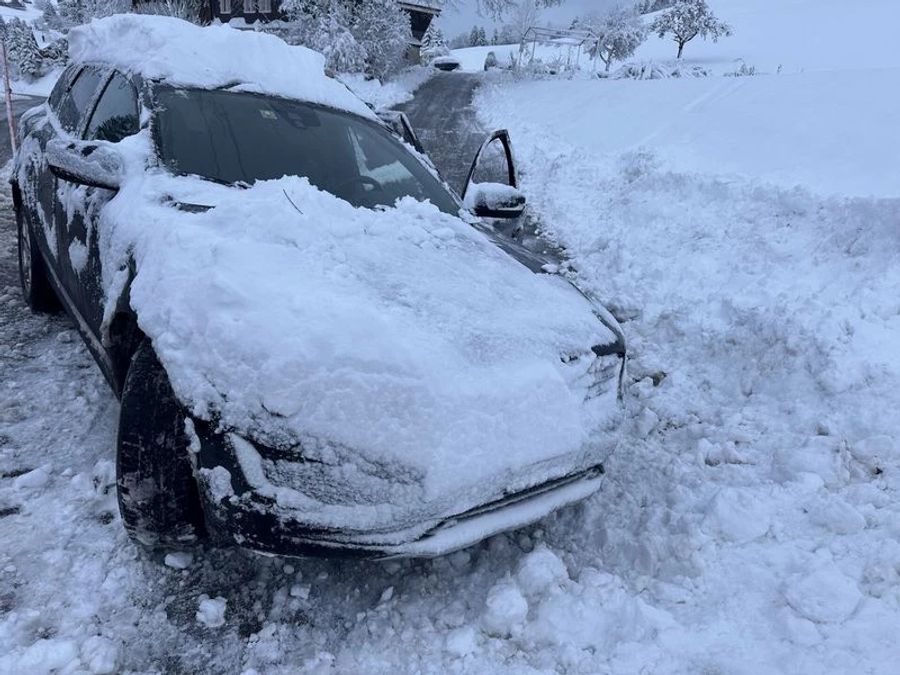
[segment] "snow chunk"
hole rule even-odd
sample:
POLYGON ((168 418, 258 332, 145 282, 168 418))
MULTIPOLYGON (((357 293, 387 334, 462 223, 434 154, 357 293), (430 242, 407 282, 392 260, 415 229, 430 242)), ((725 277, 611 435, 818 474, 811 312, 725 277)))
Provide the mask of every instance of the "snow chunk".
POLYGON ((105 675, 119 671, 120 650, 117 644, 104 636, 91 636, 81 645, 80 652, 81 659, 87 666, 90 672, 96 675, 105 675))
POLYGON ((671 624, 671 617, 650 607, 627 590, 618 576, 594 570, 587 570, 577 584, 577 589, 570 593, 553 595, 541 602, 535 610, 534 620, 527 626, 525 636, 539 645, 570 646, 580 649, 592 649, 600 653, 611 653, 619 643, 642 640, 656 631, 671 624))
POLYGON ((70 671, 70 665, 77 665, 78 652, 76 644, 73 640, 65 639, 39 639, 20 652, 0 656, 0 673, 27 673, 36 675, 70 671))
POLYGON ((208 468, 200 468, 199 473, 202 481, 210 496, 214 502, 219 503, 235 495, 233 487, 231 474, 228 470, 221 466, 216 466, 210 469, 208 468))
POLYGON ((42 487, 49 481, 50 475, 50 465, 40 467, 19 476, 13 482, 13 487, 17 489, 34 489, 42 487))
POLYGON ((482 625, 485 631, 490 635, 502 637, 509 637, 524 623, 528 612, 528 603, 517 586, 509 580, 504 580, 493 586, 488 593, 485 612, 482 616, 482 625))
POLYGON ((196 620, 208 628, 216 628, 224 625, 227 601, 225 598, 219 597, 212 599, 205 594, 200 596, 200 600, 196 616, 196 620))
POLYGON ((896 464, 900 454, 892 437, 887 435, 876 435, 857 442, 850 447, 851 456, 872 471, 883 470, 887 466, 896 464))
POLYGON ((724 488, 718 492, 711 502, 704 523, 706 528, 734 542, 748 542, 763 536, 768 532, 771 522, 771 511, 767 501, 769 496, 761 494, 758 490, 738 488, 724 488))
POLYGON ((464 626, 459 628, 452 630, 447 634, 445 641, 445 647, 446 651, 458 657, 463 657, 476 651, 478 645, 477 634, 474 628, 470 626, 464 626))
POLYGON ((166 554, 164 561, 165 565, 174 569, 181 570, 187 569, 193 562, 193 554, 186 551, 179 551, 166 554))
POLYGON ((830 436, 813 436, 808 439, 802 447, 782 448, 776 455, 774 467, 776 478, 785 481, 797 480, 804 473, 811 473, 819 476, 826 486, 833 487, 842 485, 849 477, 849 472, 844 461, 840 440, 830 436))
POLYGON ((559 586, 570 579, 565 564, 556 554, 546 547, 542 546, 525 557, 520 564, 516 573, 516 578, 521 588, 529 597, 545 593, 554 586, 559 586))
POLYGON ((833 566, 826 566, 806 576, 799 577, 785 589, 785 596, 788 604, 801 616, 818 623, 838 623, 850 618, 863 597, 856 582, 833 566))
POLYGON ((261 32, 235 29, 225 25, 197 26, 186 21, 169 17, 128 14, 121 14, 95 20, 71 30, 68 35, 70 59, 75 62, 96 61, 110 64, 124 71, 138 73, 148 79, 161 79, 177 85, 211 88, 232 86, 236 89, 296 98, 353 112, 374 119, 370 109, 343 84, 324 75, 324 56, 305 47, 291 46, 273 35, 261 32))

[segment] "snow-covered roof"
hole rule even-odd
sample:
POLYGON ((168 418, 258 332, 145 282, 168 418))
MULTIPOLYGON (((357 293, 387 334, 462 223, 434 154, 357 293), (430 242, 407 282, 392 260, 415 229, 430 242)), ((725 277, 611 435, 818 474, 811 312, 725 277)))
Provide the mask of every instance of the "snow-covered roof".
POLYGON ((201 27, 176 18, 146 15, 124 14, 94 20, 69 32, 69 53, 73 62, 93 61, 107 63, 124 71, 138 73, 147 79, 161 79, 175 84, 211 88, 236 84, 235 89, 295 98, 346 110, 369 117, 373 116, 368 107, 342 84, 324 73, 324 56, 307 48, 289 45, 276 36, 260 32, 240 30, 224 25, 201 27))
POLYGON ((399 4, 402 8, 438 15, 441 13, 442 9, 441 5, 435 0, 400 0, 399 4))

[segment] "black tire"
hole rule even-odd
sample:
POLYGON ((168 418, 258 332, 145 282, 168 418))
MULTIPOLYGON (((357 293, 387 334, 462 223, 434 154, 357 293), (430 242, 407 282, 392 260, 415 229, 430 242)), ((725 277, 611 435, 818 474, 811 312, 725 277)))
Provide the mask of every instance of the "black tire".
POLYGON ((189 442, 184 425, 185 417, 183 409, 173 391, 166 372, 158 360, 149 341, 144 339, 132 357, 122 391, 117 444, 117 488, 119 508, 126 529, 133 540, 148 549, 189 547, 205 537, 206 533, 198 489, 189 454, 189 442))
POLYGON ((42 313, 59 311, 60 303, 50 282, 44 259, 32 235, 31 227, 20 205, 15 210, 18 240, 18 258, 20 282, 24 298, 31 311, 42 313))

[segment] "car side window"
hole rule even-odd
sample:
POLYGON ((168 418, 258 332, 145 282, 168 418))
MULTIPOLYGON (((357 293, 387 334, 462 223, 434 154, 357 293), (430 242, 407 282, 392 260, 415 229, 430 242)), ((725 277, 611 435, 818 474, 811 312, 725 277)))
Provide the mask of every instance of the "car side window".
POLYGON ((114 73, 101 95, 89 121, 86 134, 86 139, 116 142, 139 131, 139 121, 137 95, 133 85, 123 76, 119 73, 114 73))
POLYGON ((68 91, 69 85, 80 66, 70 66, 61 74, 53 88, 49 97, 48 103, 52 111, 58 116, 61 101, 68 91))
POLYGON ((76 77, 66 93, 62 96, 57 113, 58 118, 63 128, 70 132, 76 132, 84 118, 90 104, 103 77, 103 73, 98 69, 91 67, 85 67, 76 77))

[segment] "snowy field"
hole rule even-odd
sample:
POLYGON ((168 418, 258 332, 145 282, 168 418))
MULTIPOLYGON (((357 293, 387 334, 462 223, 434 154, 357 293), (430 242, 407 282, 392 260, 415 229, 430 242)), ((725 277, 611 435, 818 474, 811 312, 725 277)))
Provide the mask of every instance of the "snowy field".
MULTIPOLYGON (((509 127, 522 165, 523 188, 552 235, 568 246, 584 280, 624 318, 632 355, 631 422, 599 495, 519 533, 500 535, 465 552, 432 561, 375 563, 279 560, 230 551, 206 551, 155 562, 142 559, 127 539, 116 510, 113 462, 117 404, 68 320, 30 316, 18 292, 11 204, 4 190, 0 210, 0 673, 406 673, 895 673, 900 646, 900 420, 900 272, 897 114, 900 61, 893 34, 900 8, 894 0, 870 0, 858 7, 834 0, 710 0, 737 33, 718 45, 692 42, 685 59, 715 70, 702 80, 492 82, 476 100, 485 127, 509 127), (725 79, 739 58, 766 74, 725 79)), ((638 58, 664 58, 674 46, 651 39, 638 58)))

